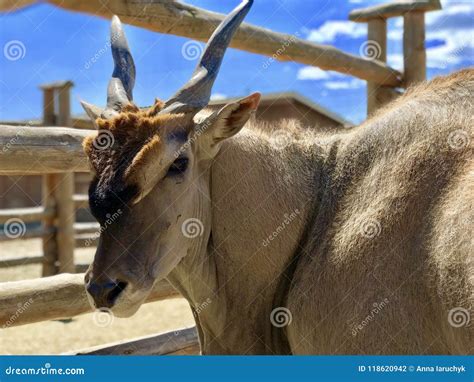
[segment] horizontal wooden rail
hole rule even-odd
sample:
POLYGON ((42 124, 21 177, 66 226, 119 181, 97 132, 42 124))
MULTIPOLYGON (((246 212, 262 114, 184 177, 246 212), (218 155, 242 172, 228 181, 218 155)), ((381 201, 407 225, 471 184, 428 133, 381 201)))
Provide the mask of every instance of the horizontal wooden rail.
MULTIPOLYGON (((19 257, 11 256, 0 256, 0 269, 5 268, 15 267, 16 266, 35 265, 43 263, 44 257, 43 255, 32 255, 28 256, 23 256, 19 257)), ((89 267, 89 263, 75 263, 76 273, 84 273, 87 269, 89 267)))
POLYGON ((0 268, 7 268, 17 266, 29 265, 34 264, 39 264, 43 262, 44 256, 42 255, 34 255, 32 256, 20 256, 22 257, 14 256, 1 256, 0 259, 0 268))
POLYGON ((75 208, 78 209, 84 208, 85 209, 89 208, 89 202, 88 195, 86 194, 76 194, 72 196, 75 204, 75 208))
MULTIPOLYGON (((60 274, 60 275, 30 280, 0 283, 0 328, 4 328, 55 319, 68 318, 93 311, 86 296, 84 284, 84 274, 60 274)), ((164 280, 156 283, 146 302, 158 301, 169 298, 178 297, 178 292, 166 281, 164 280)))
POLYGON ((88 234, 94 234, 92 237, 97 234, 98 234, 100 229, 100 225, 98 223, 94 222, 77 222, 75 223, 74 224, 74 232, 79 235, 88 234))
POLYGON ((53 216, 55 210, 51 209, 46 209, 41 206, 36 207, 19 208, 3 209, 0 210, 0 225, 6 223, 12 219, 20 219, 23 223, 38 222, 44 218, 53 216))
MULTIPOLYGON (((364 58, 346 53, 331 46, 319 45, 306 40, 299 39, 297 32, 293 35, 279 33, 243 22, 230 43, 231 47, 267 56, 280 61, 293 61, 339 72, 384 85, 399 86, 401 77, 400 73, 381 62, 364 58)), ((214 30, 223 19, 223 15, 176 1, 94 0, 83 1, 71 0, 50 0, 47 2, 69 10, 83 12, 109 18, 116 14, 121 17, 123 22, 148 29, 157 32, 176 35, 202 41, 207 41, 214 30)), ((17 9, 11 1, 0 0, 0 10, 17 9)), ((236 0, 234 6, 239 2, 236 0)))
MULTIPOLYGON (((22 239, 41 238, 56 231, 52 228, 45 228, 41 226, 35 227, 28 227, 25 225, 21 225, 17 227, 12 227, 10 233, 7 225, 5 225, 3 230, 0 231, 0 242, 18 239, 22 239)), ((94 222, 78 222, 73 225, 76 240, 88 240, 90 245, 96 242, 100 228, 99 224, 94 222)), ((17 221, 14 219, 13 224, 17 221)))
POLYGON ((199 354, 199 345, 197 332, 195 327, 173 330, 172 331, 164 333, 142 337, 131 340, 125 340, 113 343, 65 353, 65 355, 150 355, 185 354, 199 354), (183 350, 187 351, 184 354, 183 350))
POLYGON ((37 175, 42 174, 74 171, 79 172, 89 172, 88 160, 82 149, 82 142, 84 138, 98 132, 93 130, 82 130, 70 128, 50 127, 39 128, 35 127, 24 127, 0 125, 0 146, 2 150, 0 154, 0 175, 37 175))
POLYGON ((356 22, 366 22, 378 18, 384 19, 392 17, 402 16, 409 12, 427 12, 441 9, 441 5, 439 0, 404 0, 403 2, 399 1, 383 4, 373 6, 361 9, 357 9, 350 12, 349 17, 350 20, 356 22))
POLYGON ((22 240, 26 239, 41 238, 52 233, 56 231, 50 228, 46 228, 41 226, 30 228, 31 227, 21 226, 13 227, 13 225, 9 226, 12 228, 7 228, 7 225, 4 225, 4 229, 0 231, 0 242, 13 240, 17 240, 21 239, 22 240))
POLYGON ((75 247, 78 248, 86 248, 95 247, 97 246, 99 237, 97 235, 93 235, 89 234, 85 233, 87 234, 76 234, 75 237, 75 247))

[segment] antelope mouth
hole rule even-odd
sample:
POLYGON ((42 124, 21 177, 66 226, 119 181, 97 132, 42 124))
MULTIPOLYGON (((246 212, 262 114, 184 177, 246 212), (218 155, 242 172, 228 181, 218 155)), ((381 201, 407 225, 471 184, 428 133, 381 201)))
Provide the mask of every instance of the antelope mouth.
POLYGON ((117 299, 127 287, 129 283, 121 281, 118 281, 115 286, 110 292, 107 297, 107 302, 109 307, 110 307, 114 306, 117 300, 117 299))

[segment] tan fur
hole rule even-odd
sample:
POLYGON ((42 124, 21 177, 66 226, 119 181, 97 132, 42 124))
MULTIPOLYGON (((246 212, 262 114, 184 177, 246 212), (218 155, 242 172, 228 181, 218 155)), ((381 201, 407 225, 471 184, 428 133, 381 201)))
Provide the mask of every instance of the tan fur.
MULTIPOLYGON (((474 267, 472 233, 474 190, 472 145, 473 123, 474 70, 466 70, 417 86, 358 127, 327 136, 292 123, 276 127, 248 126, 233 138, 224 140, 216 158, 202 160, 199 136, 189 145, 190 168, 186 179, 159 181, 142 202, 133 206, 123 225, 112 225, 103 235, 104 243, 95 259, 94 272, 104 271, 119 278, 124 274, 136 284, 158 277, 159 269, 174 269, 166 276, 188 300, 195 314, 203 354, 472 354, 474 339, 474 267), (203 231, 195 238, 182 237, 182 226, 189 217, 202 222, 203 231), (448 319, 455 309, 467 311, 471 320, 456 328, 448 319), (291 319, 282 326, 275 325, 275 309, 287 308, 291 319), (118 261, 116 255, 127 248, 118 261), (107 240, 110 233, 116 240, 107 240), (287 134, 282 145, 281 136, 287 134)), ((115 158, 104 156, 104 161, 114 163, 115 158)))

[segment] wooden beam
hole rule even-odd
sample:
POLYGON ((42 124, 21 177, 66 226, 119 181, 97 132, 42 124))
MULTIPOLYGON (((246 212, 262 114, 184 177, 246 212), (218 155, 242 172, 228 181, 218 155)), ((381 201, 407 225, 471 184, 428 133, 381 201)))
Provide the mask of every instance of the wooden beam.
POLYGON ((439 0, 406 0, 390 3, 377 5, 361 9, 356 9, 350 12, 349 17, 350 20, 356 22, 365 22, 379 18, 386 19, 392 17, 402 16, 410 12, 424 12, 438 10, 442 8, 439 0))
POLYGON ((423 12, 411 12, 405 14, 404 19, 403 47, 404 59, 404 70, 403 83, 405 88, 422 81, 426 80, 426 60, 425 37, 425 20, 423 12))
POLYGON ((0 125, 0 147, 4 148, 0 162, 0 175, 36 175, 48 173, 56 173, 69 171, 84 172, 89 172, 88 160, 82 149, 82 142, 85 137, 97 134, 98 131, 56 127, 24 127, 0 125))
MULTIPOLYGON (((368 40, 366 44, 366 48, 371 51, 373 58, 386 63, 387 57, 387 23, 385 19, 373 19, 368 22, 368 40)), ((367 82, 367 116, 369 116, 382 106, 381 102, 382 94, 379 94, 385 90, 378 84, 373 82, 367 82)))
POLYGON ((57 174, 58 180, 57 186, 55 192, 57 214, 56 227, 56 235, 58 250, 58 269, 60 273, 73 273, 75 268, 74 263, 74 248, 75 246, 74 231, 75 211, 74 202, 72 198, 74 191, 74 175, 71 171, 66 173, 57 174))
MULTIPOLYGON (((44 257, 43 255, 34 255, 32 256, 20 256, 22 257, 14 256, 2 256, 0 259, 0 268, 8 268, 17 266, 34 265, 43 263, 44 257)), ((78 263, 75 267, 75 273, 84 273, 88 268, 90 264, 84 263, 78 263)))
POLYGON ((35 3, 35 0, 1 0, 0 3, 0 12, 4 12, 8 11, 9 12, 13 12, 19 10, 24 7, 32 4, 35 3))
POLYGON ((98 234, 100 229, 100 227, 99 223, 95 222, 78 222, 74 223, 74 232, 79 235, 84 234, 98 234))
POLYGON ((78 248, 85 248, 96 247, 98 244, 99 239, 97 235, 85 234, 76 234, 75 237, 75 247, 78 248))
MULTIPOLYGON (((267 29, 244 23, 238 30, 231 42, 231 47, 271 57, 271 60, 288 61, 293 61, 308 65, 316 66, 326 70, 332 70, 382 84, 394 86, 399 85, 401 78, 399 72, 378 61, 372 61, 346 53, 330 46, 320 45, 297 38, 300 32, 296 31, 293 35, 274 32, 267 29)), ((223 15, 205 10, 175 1, 95 0, 82 1, 72 0, 48 0, 52 4, 70 10, 88 13, 110 19, 115 14, 119 16, 123 22, 148 29, 157 32, 171 34, 201 41, 207 41, 216 27, 223 19, 223 15)))
MULTIPOLYGON (((186 349, 191 349, 195 350, 199 348, 198 335, 195 327, 191 327, 154 335, 146 336, 130 340, 125 340, 105 345, 101 345, 76 351, 65 353, 65 355, 160 355, 175 354, 180 351, 186 349)), ((199 354, 199 351, 193 354, 199 354)))
POLYGON ((57 185, 57 179, 56 174, 47 174, 42 176, 42 203, 45 209, 54 210, 54 215, 44 217, 42 221, 42 226, 44 230, 49 232, 42 237, 42 247, 44 255, 43 261, 42 272, 43 277, 55 275, 58 269, 57 266, 58 254, 57 235, 55 223, 57 216, 57 212, 55 194, 55 189, 57 185))
POLYGON ((0 259, 0 268, 6 268, 18 266, 30 265, 35 264, 39 264, 43 262, 43 255, 27 256, 18 257, 16 256, 2 256, 0 259))
POLYGON ((9 220, 15 218, 20 220, 25 223, 36 222, 40 222, 44 218, 54 216, 54 209, 48 208, 44 208, 42 205, 37 207, 18 208, 4 209, 0 209, 0 224, 5 224, 9 220))
POLYGON ((25 226, 24 228, 19 228, 22 230, 22 234, 17 236, 16 234, 16 230, 11 234, 9 234, 7 229, 0 231, 0 242, 4 241, 15 240, 38 238, 42 238, 43 236, 48 234, 54 232, 54 230, 45 229, 44 227, 38 227, 30 228, 25 226))
MULTIPOLYGON (((0 328, 22 325, 37 322, 71 317, 93 311, 87 299, 84 284, 84 274, 62 274, 54 276, 36 279, 2 283, 0 285, 0 328)), ((151 302, 180 296, 175 289, 165 280, 156 283, 146 301, 151 302)))
POLYGON ((74 202, 75 204, 75 208, 78 209, 88 209, 89 207, 89 198, 87 194, 75 194, 73 197, 74 202))

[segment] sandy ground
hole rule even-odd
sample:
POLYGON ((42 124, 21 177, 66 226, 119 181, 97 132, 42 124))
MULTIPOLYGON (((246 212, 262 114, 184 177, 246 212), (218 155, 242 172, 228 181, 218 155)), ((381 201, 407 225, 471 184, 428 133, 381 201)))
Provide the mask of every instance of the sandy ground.
MULTIPOLYGON (((107 315, 87 314, 75 317, 70 322, 50 321, 4 329, 0 329, 0 354, 56 354, 131 338, 163 332, 194 325, 193 316, 185 299, 172 299, 172 300, 147 304, 143 306, 133 317, 125 319, 115 318, 107 315)), ((0 256, 15 256, 36 255, 41 253, 41 242, 38 238, 29 240, 18 240, 0 243, 0 256)), ((0 268, 0 282, 22 280, 40 277, 42 268, 38 265, 27 265, 9 268, 0 268)), ((76 249, 75 258, 81 262, 90 261, 93 255, 94 249, 76 249)))

